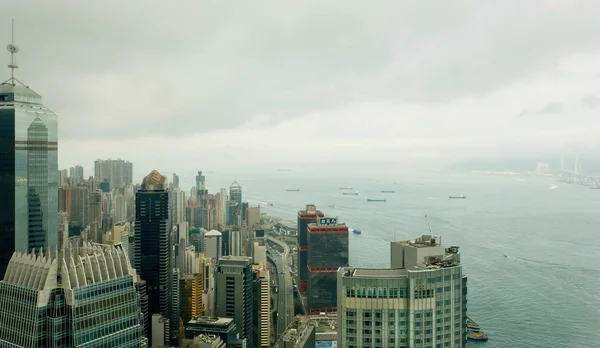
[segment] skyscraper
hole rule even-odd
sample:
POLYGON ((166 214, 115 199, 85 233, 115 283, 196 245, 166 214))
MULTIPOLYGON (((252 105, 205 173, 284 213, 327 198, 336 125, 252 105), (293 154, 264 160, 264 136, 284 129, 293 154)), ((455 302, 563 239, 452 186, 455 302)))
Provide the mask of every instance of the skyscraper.
POLYGON ((142 337, 142 326, 140 320, 140 299, 135 288, 136 276, 125 253, 119 248, 88 244, 76 252, 69 252, 65 255, 59 256, 54 253, 43 252, 26 254, 15 252, 10 261, 4 278, 0 283, 0 346, 9 347, 147 347, 146 339, 142 337))
POLYGON ((198 174, 196 177, 196 202, 200 203, 202 202, 202 198, 205 194, 209 193, 208 192, 205 185, 205 176, 203 175, 201 169, 200 171, 199 169, 198 174))
POLYGON ((71 183, 73 185, 83 182, 84 176, 83 166, 78 165, 74 167, 71 167, 69 171, 70 175, 71 183))
POLYGON ((334 311, 337 305, 337 280, 336 273, 339 268, 347 266, 348 262, 348 226, 338 223, 336 218, 328 218, 324 217, 318 219, 317 223, 308 224, 308 256, 307 260, 308 270, 308 283, 307 296, 308 308, 311 314, 334 311))
POLYGON ((216 303, 215 312, 216 316, 234 318, 236 328, 236 332, 241 340, 246 340, 246 348, 253 348, 253 285, 255 274, 252 269, 250 258, 238 256, 224 256, 219 261, 215 275, 216 289, 216 303))
POLYGON ((171 287, 170 279, 172 271, 171 256, 171 232, 169 224, 169 203, 166 178, 155 170, 144 178, 141 186, 136 195, 136 215, 134 241, 135 254, 134 261, 134 266, 141 278, 146 281, 150 316, 157 313, 162 314, 165 318, 169 318, 169 306, 170 302, 169 291, 171 287))
POLYGON ((299 288, 300 292, 305 293, 307 289, 308 273, 307 262, 308 240, 308 224, 312 223, 316 223, 319 217, 324 217, 323 213, 317 210, 315 205, 307 204, 305 210, 298 212, 297 224, 298 228, 298 262, 299 288))
POLYGON ((411 240, 391 242, 391 269, 342 268, 338 272, 338 303, 337 307, 338 329, 338 343, 345 347, 466 347, 466 277, 462 273, 459 248, 455 246, 446 248, 442 245, 440 236, 424 235, 411 240))
POLYGON ((271 298, 270 285, 270 277, 269 272, 266 268, 265 264, 261 263, 253 264, 252 268, 257 273, 258 279, 258 285, 259 287, 257 296, 254 299, 254 310, 256 317, 256 321, 254 325, 256 329, 255 334, 255 342, 257 342, 257 347, 270 347, 271 331, 271 317, 270 304, 271 298))
POLYGON ((204 238, 204 250, 206 257, 215 259, 216 260, 220 259, 222 255, 222 233, 216 230, 212 230, 209 232, 205 233, 204 238))
POLYGON ((56 246, 58 230, 57 221, 58 204, 57 127, 57 115, 42 104, 42 97, 14 77, 14 71, 17 67, 15 57, 18 50, 14 43, 7 46, 12 58, 10 62, 11 77, 0 85, 0 197, 2 197, 2 206, 0 210, 0 230, 2 242, 0 246, 0 277, 4 276, 9 261, 14 251, 25 251, 35 248, 56 246))

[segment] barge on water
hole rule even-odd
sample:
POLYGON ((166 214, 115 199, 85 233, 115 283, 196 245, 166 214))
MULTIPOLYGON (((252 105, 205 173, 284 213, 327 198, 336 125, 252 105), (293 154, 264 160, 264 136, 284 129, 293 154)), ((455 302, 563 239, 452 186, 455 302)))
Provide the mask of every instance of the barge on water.
POLYGON ((467 338, 473 340, 483 341, 487 341, 488 340, 488 336, 482 331, 480 325, 475 321, 468 316, 466 318, 467 334, 467 338))

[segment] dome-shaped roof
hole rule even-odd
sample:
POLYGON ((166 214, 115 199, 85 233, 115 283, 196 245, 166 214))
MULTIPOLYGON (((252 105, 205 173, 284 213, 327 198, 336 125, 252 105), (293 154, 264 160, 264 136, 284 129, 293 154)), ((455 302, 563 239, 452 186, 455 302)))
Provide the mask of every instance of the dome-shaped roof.
POLYGON ((210 231, 204 235, 206 236, 204 237, 215 236, 222 236, 222 233, 216 230, 212 230, 210 231))

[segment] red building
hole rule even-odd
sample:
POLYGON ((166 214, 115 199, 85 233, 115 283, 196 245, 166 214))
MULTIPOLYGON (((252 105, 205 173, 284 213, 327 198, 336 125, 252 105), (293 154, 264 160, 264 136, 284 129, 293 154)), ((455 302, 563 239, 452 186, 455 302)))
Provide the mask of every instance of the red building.
POLYGON ((316 209, 315 205, 310 204, 306 205, 306 209, 298 212, 297 227, 298 225, 298 270, 299 280, 298 285, 301 293, 305 293, 307 289, 308 274, 307 261, 308 233, 307 226, 312 223, 316 223, 319 218, 324 216, 324 214, 316 209))
POLYGON ((344 224, 338 224, 336 218, 330 218, 320 217, 316 223, 312 223, 307 226, 308 243, 307 258, 308 279, 307 286, 307 297, 308 307, 311 314, 335 311, 337 304, 337 270, 348 265, 348 227, 344 224))

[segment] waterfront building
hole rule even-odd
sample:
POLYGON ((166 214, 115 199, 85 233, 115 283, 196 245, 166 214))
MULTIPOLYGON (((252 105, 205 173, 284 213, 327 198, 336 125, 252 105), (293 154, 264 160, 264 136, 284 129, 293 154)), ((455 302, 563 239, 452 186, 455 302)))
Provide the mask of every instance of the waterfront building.
POLYGON ((444 247, 439 236, 423 235, 411 240, 391 242, 391 269, 341 268, 338 272, 338 304, 337 309, 339 344, 344 347, 466 347, 466 278, 462 272, 459 247, 454 246, 444 247))
POLYGON ((298 272, 299 280, 298 284, 300 292, 305 293, 307 289, 308 275, 307 256, 308 258, 308 224, 317 222, 318 218, 323 217, 323 213, 317 210, 315 205, 308 204, 304 210, 298 212, 297 224, 298 232, 298 272))
POLYGON ((336 272, 340 267, 344 267, 348 265, 348 227, 344 224, 338 223, 336 218, 330 218, 322 217, 317 220, 317 223, 308 224, 308 251, 307 255, 308 273, 307 303, 309 312, 312 314, 335 311, 337 304, 337 281, 336 272))

